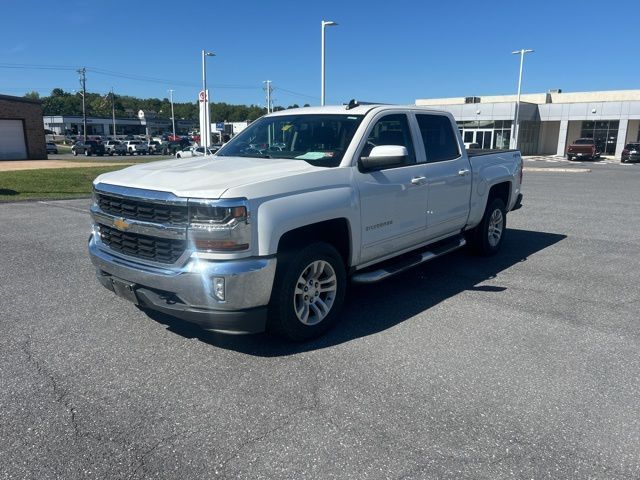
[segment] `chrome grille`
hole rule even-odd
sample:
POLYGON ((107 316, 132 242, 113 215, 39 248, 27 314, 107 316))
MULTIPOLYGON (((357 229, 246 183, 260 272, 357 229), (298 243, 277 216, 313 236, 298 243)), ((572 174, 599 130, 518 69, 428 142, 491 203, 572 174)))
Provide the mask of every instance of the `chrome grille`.
POLYGON ((176 205, 155 203, 97 193, 97 204, 102 211, 108 214, 124 218, 155 223, 174 225, 186 225, 188 221, 188 210, 186 205, 176 205))
POLYGON ((129 232, 124 232, 105 225, 99 224, 99 228, 101 241, 111 249, 122 254, 128 255, 151 261, 170 264, 175 263, 185 250, 186 246, 186 241, 153 237, 129 232))

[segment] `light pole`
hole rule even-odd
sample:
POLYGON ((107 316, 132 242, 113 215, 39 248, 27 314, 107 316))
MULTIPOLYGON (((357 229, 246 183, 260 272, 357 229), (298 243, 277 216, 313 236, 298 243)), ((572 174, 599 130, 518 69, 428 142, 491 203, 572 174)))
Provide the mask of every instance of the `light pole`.
POLYGON ((206 76, 206 56, 215 56, 215 53, 211 52, 208 52, 203 49, 202 52, 202 75, 204 98, 204 102, 203 125, 201 129, 201 143, 203 147, 208 148, 210 145, 210 127, 211 129, 210 122, 209 101, 209 97, 207 93, 206 76))
POLYGON ((333 21, 328 21, 322 20, 321 25, 321 105, 324 106, 325 104, 325 27, 330 26, 336 26, 339 24, 333 21))
POLYGON ((169 89, 170 96, 171 110, 172 128, 173 134, 173 138, 174 142, 176 140, 175 121, 174 111, 173 96, 173 89, 169 89))
POLYGON ((512 54, 520 54, 520 64, 518 84, 517 100, 514 125, 514 133, 511 141, 513 148, 518 149, 519 123, 520 105, 521 87, 523 70, 524 54, 529 53, 535 51, 531 49, 522 49, 517 51, 513 51, 512 54))

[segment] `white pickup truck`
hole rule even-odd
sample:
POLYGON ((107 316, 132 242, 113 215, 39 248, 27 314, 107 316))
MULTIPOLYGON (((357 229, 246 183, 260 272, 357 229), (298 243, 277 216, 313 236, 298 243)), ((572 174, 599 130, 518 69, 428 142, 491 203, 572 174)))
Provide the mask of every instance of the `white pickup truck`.
POLYGON ((311 107, 277 112, 258 119, 212 156, 141 164, 101 175, 94 182, 94 196, 91 211, 94 223, 88 246, 100 282, 108 289, 146 309, 163 312, 212 330, 248 334, 268 329, 296 342, 320 335, 338 319, 348 281, 363 283, 375 282, 471 243, 478 252, 487 255, 499 250, 505 233, 507 212, 521 207, 522 160, 518 150, 467 153, 452 115, 415 106, 365 105, 352 101, 346 106, 311 107))

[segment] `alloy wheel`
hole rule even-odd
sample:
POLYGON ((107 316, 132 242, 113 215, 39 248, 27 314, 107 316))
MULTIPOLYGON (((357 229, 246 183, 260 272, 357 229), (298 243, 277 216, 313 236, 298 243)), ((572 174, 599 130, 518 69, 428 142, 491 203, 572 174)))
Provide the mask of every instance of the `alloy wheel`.
POLYGON ((502 236, 504 225, 504 217, 500 209, 495 209, 490 218, 488 228, 488 241, 491 247, 496 247, 499 243, 502 236))
POLYGON ((330 263, 323 260, 317 260, 307 266, 299 277, 296 283, 293 300, 295 314, 299 321, 304 324, 309 326, 318 324, 328 315, 332 308, 336 297, 337 287, 337 277, 333 268, 330 263))

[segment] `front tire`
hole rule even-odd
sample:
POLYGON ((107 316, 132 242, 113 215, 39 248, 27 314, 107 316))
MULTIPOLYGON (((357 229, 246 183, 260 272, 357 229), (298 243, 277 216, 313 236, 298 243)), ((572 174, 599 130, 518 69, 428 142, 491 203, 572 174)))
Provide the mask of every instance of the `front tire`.
POLYGON ((325 333, 337 320, 343 303, 346 289, 346 273, 343 259, 334 247, 326 243, 317 242, 295 251, 279 254, 277 271, 269 309, 269 329, 285 339, 298 342, 313 339, 325 333))
POLYGON ((490 200, 480 224, 470 232, 468 238, 475 253, 484 256, 489 256, 495 254, 501 247, 506 229, 506 208, 504 203, 500 198, 495 198, 490 200))

